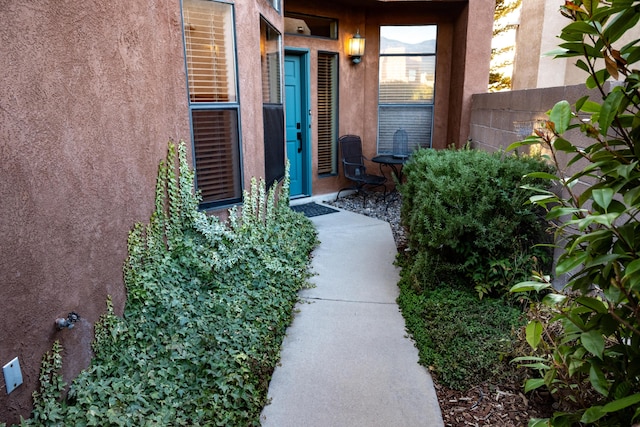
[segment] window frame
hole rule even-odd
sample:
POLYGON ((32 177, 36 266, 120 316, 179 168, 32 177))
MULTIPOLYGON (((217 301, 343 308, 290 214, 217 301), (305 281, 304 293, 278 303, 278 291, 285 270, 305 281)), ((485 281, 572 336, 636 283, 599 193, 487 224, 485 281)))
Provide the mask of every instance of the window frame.
POLYGON ((266 186, 270 186, 284 178, 286 166, 285 151, 285 120, 284 105, 283 36, 269 21, 266 17, 260 14, 261 73, 262 93, 262 113, 264 136, 264 168, 266 186), (275 49, 269 47, 268 43, 275 34, 277 41, 275 49), (277 65, 275 77, 271 72, 273 64, 277 65), (277 54, 274 62, 273 52, 277 54))
POLYGON ((379 60, 378 93, 378 108, 377 141, 376 150, 377 154, 392 154, 393 140, 391 140, 381 145, 381 135, 381 117, 385 117, 382 110, 405 109, 423 109, 427 114, 426 119, 429 127, 428 132, 428 139, 427 143, 409 144, 410 150, 418 147, 425 148, 431 148, 433 143, 434 116, 436 93, 437 44, 438 25, 434 24, 414 24, 410 25, 386 25, 380 26, 380 43, 382 46, 382 27, 419 27, 423 26, 435 27, 436 34, 434 52, 384 53, 380 47, 379 60), (383 61, 382 58, 394 58, 433 58, 433 86, 431 100, 427 102, 381 102, 381 85, 383 61), (390 146, 390 150, 385 148, 390 146))
POLYGON ((318 110, 317 117, 318 134, 317 151, 318 177, 328 177, 338 175, 338 155, 339 109, 339 77, 340 73, 339 66, 339 53, 328 51, 318 51, 317 56, 317 69, 318 73, 317 80, 317 106, 318 110), (323 119, 320 109, 320 93, 321 87, 319 75, 320 71, 320 66, 319 62, 321 56, 331 57, 334 63, 332 79, 334 93, 332 102, 334 105, 330 112, 331 117, 330 119, 333 123, 332 135, 328 136, 328 140, 330 144, 331 158, 330 157, 331 168, 331 172, 320 172, 321 153, 320 155, 322 139, 321 131, 320 127, 323 119))
POLYGON ((336 18, 302 13, 296 12, 291 11, 291 12, 284 12, 285 23, 287 19, 299 19, 303 20, 307 18, 318 20, 324 20, 328 21, 330 27, 329 32, 333 32, 335 35, 326 36, 314 34, 307 34, 296 32, 286 32, 286 22, 285 25, 285 29, 284 34, 292 36, 304 37, 317 38, 327 40, 339 40, 339 20, 336 18))
POLYGON ((237 152, 231 154, 234 180, 234 197, 215 200, 202 200, 199 206, 200 210, 218 209, 240 204, 243 198, 244 186, 243 147, 242 139, 239 77, 238 66, 237 31, 235 4, 226 1, 212 0, 201 0, 229 6, 231 28, 229 32, 233 48, 228 58, 233 61, 235 100, 200 102, 192 100, 190 89, 188 58, 187 39, 185 24, 185 0, 180 0, 183 37, 184 62, 186 77, 186 90, 189 114, 189 119, 192 155, 192 161, 194 172, 194 186, 196 191, 200 191, 198 180, 197 158, 194 122, 194 112, 203 111, 229 111, 235 114, 235 125, 231 131, 235 131, 235 147, 231 147, 237 152), (237 160, 233 160, 234 154, 237 160))

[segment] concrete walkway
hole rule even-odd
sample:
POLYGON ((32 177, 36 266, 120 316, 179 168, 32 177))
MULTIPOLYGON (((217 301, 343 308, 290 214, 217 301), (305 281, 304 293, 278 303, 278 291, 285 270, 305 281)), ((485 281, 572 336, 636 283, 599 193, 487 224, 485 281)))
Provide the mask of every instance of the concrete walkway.
POLYGON ((312 269, 318 275, 312 278, 315 288, 301 292, 302 302, 283 343, 281 363, 275 370, 269 389, 271 404, 265 407, 261 417, 262 427, 393 427, 444 426, 432 380, 426 369, 418 364, 418 352, 406 334, 404 320, 396 303, 398 292, 398 270, 393 264, 397 252, 389 223, 346 211, 311 218, 317 228, 321 244, 313 253, 312 269))

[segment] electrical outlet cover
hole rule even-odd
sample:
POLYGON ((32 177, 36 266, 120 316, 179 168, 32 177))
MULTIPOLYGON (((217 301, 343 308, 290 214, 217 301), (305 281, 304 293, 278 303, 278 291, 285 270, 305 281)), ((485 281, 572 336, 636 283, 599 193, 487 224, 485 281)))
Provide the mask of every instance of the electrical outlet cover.
POLYGON ((8 363, 3 367, 3 372, 5 380, 6 386, 7 394, 11 393, 12 391, 23 383, 23 379, 19 362, 17 357, 8 363))

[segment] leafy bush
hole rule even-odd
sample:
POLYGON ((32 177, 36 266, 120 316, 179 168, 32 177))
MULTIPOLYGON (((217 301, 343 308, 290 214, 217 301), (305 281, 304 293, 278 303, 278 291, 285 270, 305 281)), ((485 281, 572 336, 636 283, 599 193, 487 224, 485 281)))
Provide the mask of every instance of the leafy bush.
POLYGON ((531 192, 521 188, 525 184, 534 184, 534 178, 523 179, 524 175, 536 171, 549 171, 549 167, 540 158, 508 156, 476 150, 422 150, 415 153, 403 170, 408 182, 399 188, 403 197, 402 220, 407 229, 411 263, 407 268, 424 289, 431 288, 443 282, 468 288, 473 286, 481 297, 486 294, 505 294, 512 285, 528 276, 537 263, 549 261, 548 251, 531 247, 543 240, 544 222, 535 206, 525 204, 531 192))
MULTIPOLYGON (((573 0, 565 3, 561 13, 572 21, 562 31, 559 57, 578 57, 577 66, 590 74, 585 84, 599 92, 602 100, 596 101, 583 97, 572 106, 565 100, 552 107, 547 125, 533 136, 513 146, 541 144, 560 169, 559 176, 548 178, 563 185, 566 194, 563 198, 542 189, 531 200, 547 210, 547 219, 556 226, 559 240, 563 242, 564 252, 559 258, 555 274, 572 273, 567 286, 569 292, 548 294, 542 301, 554 315, 550 323, 534 317, 527 327, 527 340, 536 351, 532 356, 517 360, 540 372, 541 377, 527 380, 526 390, 546 387, 559 398, 573 400, 577 405, 570 410, 556 413, 550 420, 531 420, 530 425, 551 425, 566 426, 578 424, 609 426, 632 425, 640 421, 640 219, 640 83, 640 73, 634 68, 640 60, 640 40, 620 46, 620 38, 640 20, 640 0, 624 0, 607 2, 573 0), (567 132, 578 128, 591 144, 580 148, 568 140, 567 132), (570 174, 562 169, 558 157, 566 154, 577 172, 570 174), (624 81, 607 91, 604 85, 609 76, 624 81), (548 333, 554 326, 558 333, 548 333)), ((515 285, 514 291, 550 289, 549 278, 539 275, 536 280, 515 285)))
POLYGON ((21 425, 113 425, 126 426, 157 425, 258 426, 261 409, 265 405, 269 379, 279 357, 280 346, 300 289, 307 286, 309 254, 317 242, 315 230, 309 220, 289 208, 287 179, 278 194, 274 186, 267 194, 263 183, 253 181, 251 192, 246 194, 243 212, 232 211, 228 226, 198 210, 199 199, 193 192, 193 173, 188 166, 183 142, 176 151, 171 143, 167 160, 160 165, 156 195, 156 208, 148 225, 137 225, 130 234, 128 244, 129 256, 123 269, 128 296, 123 318, 117 317, 108 301, 108 311, 95 326, 94 358, 91 365, 75 379, 65 401, 55 397, 61 389, 58 381, 43 380, 43 392, 34 395, 34 417, 21 425))
POLYGON ((434 374, 439 383, 453 389, 463 390, 483 382, 489 379, 498 380, 504 375, 509 375, 510 370, 505 368, 503 356, 512 353, 512 332, 524 322, 521 310, 507 305, 501 300, 486 298, 479 300, 473 292, 468 290, 456 290, 444 287, 432 291, 420 292, 413 288, 408 280, 401 280, 401 293, 398 301, 406 321, 407 327, 416 342, 420 357, 420 363, 428 367, 434 374))

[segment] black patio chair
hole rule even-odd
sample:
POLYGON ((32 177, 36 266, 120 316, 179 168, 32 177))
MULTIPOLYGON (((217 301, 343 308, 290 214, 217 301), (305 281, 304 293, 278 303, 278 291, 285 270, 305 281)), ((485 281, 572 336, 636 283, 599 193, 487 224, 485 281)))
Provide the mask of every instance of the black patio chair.
POLYGON ((367 160, 362 153, 362 146, 361 137, 354 135, 344 135, 339 138, 339 142, 343 167, 344 176, 355 184, 350 187, 343 188, 337 193, 336 201, 339 197, 341 191, 349 189, 355 190, 359 193, 362 192, 363 196, 363 205, 366 205, 366 195, 367 187, 371 189, 379 187, 383 187, 384 191, 383 196, 386 200, 386 177, 367 173, 366 167, 363 161, 367 160))

